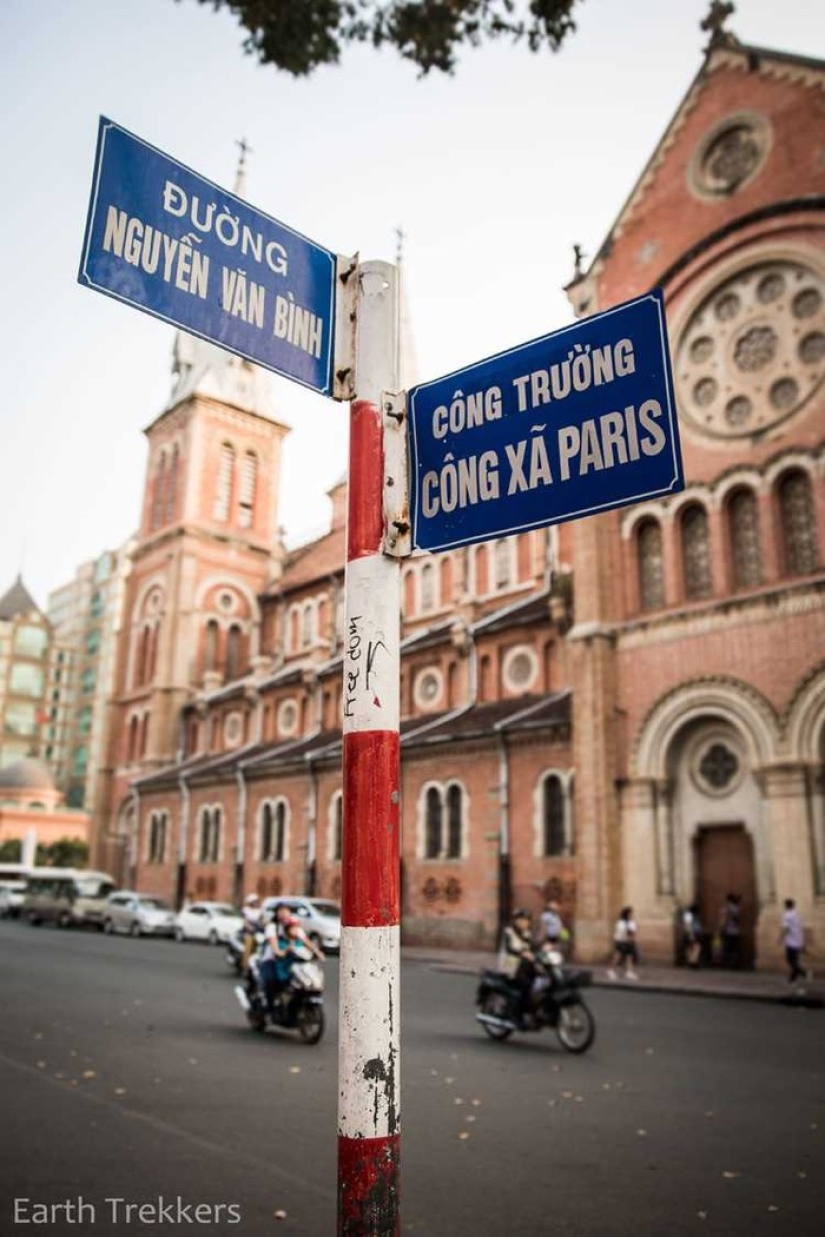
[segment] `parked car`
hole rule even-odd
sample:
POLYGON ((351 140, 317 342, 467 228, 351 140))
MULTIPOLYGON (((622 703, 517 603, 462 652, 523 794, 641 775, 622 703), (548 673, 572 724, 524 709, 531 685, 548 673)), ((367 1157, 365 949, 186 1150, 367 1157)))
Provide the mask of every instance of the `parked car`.
POLYGON ((26 889, 26 880, 2 880, 0 884, 0 918, 17 918, 20 912, 26 889))
POLYGON ((308 897, 283 895, 267 898, 263 903, 265 912, 272 914, 279 905, 286 905, 299 920, 308 937, 326 952, 338 952, 340 948, 341 918, 341 910, 338 904, 328 900, 308 897))
POLYGON ((175 914, 170 904, 159 896, 132 891, 118 891, 109 897, 105 907, 103 919, 103 930, 108 933, 124 932, 136 937, 147 935, 173 937, 175 929, 175 914))
POLYGON ((243 927, 243 919, 239 910, 228 903, 209 901, 201 901, 185 906, 177 915, 175 925, 175 936, 178 941, 193 940, 207 941, 211 944, 225 944, 243 927))
POLYGON ((101 926, 108 897, 116 888, 115 881, 106 873, 82 869, 41 867, 30 869, 27 879, 19 914, 34 925, 53 921, 62 927, 86 925, 101 926))

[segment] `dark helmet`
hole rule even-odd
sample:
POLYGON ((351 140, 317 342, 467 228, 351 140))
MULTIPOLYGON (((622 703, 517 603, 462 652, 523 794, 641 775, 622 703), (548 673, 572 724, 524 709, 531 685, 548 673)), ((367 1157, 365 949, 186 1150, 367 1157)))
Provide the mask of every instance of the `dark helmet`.
POLYGON ((515 920, 521 918, 532 919, 532 914, 527 908, 519 908, 513 911, 512 918, 515 920))

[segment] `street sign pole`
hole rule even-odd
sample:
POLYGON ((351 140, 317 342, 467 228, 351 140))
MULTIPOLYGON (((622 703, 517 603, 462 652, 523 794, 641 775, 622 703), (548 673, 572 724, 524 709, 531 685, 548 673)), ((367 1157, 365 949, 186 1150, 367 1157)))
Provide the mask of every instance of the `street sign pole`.
POLYGON ((400 739, 400 562, 382 552, 384 537, 385 429, 394 406, 387 394, 397 389, 398 291, 396 267, 382 262, 366 262, 357 269, 355 397, 351 404, 343 686, 343 827, 338 1120, 338 1232, 341 1237, 395 1237, 399 1230, 400 1097, 400 739))

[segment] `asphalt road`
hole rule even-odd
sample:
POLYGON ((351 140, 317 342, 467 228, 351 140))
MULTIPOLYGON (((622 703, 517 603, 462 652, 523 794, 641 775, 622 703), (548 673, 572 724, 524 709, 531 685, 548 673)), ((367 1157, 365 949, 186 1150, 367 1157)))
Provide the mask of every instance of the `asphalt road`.
MULTIPOLYGON (((682 1234, 819 1237, 825 1213, 825 1012, 767 1005, 595 989, 589 999, 599 1021, 596 1045, 582 1058, 567 1055, 550 1033, 493 1044, 473 1021, 474 980, 408 961, 402 974, 402 1232, 434 1237, 669 1237, 682 1234)), ((0 1237, 32 1233, 110 1237, 142 1233, 334 1236, 336 1229, 337 961, 327 963, 329 1029, 320 1046, 307 1047, 287 1035, 258 1036, 246 1029, 220 949, 0 923, 0 1051, 2 1190, 0 1237), (48 1214, 47 1205, 69 1202, 69 1207, 48 1214)))

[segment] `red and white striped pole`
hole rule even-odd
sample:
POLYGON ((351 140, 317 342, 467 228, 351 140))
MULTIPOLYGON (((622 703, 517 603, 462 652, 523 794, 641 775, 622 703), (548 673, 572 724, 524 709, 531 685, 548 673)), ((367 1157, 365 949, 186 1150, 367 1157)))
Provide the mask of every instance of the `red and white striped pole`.
POLYGON ((385 473, 383 394, 397 389, 398 288, 396 267, 381 261, 358 266, 355 398, 351 405, 344 652, 342 930, 341 939, 338 1140, 338 1233, 347 1237, 395 1237, 399 1230, 400 1098, 400 877, 399 810, 400 780, 399 706, 400 570, 398 561, 381 553, 384 533, 383 496, 385 473))

